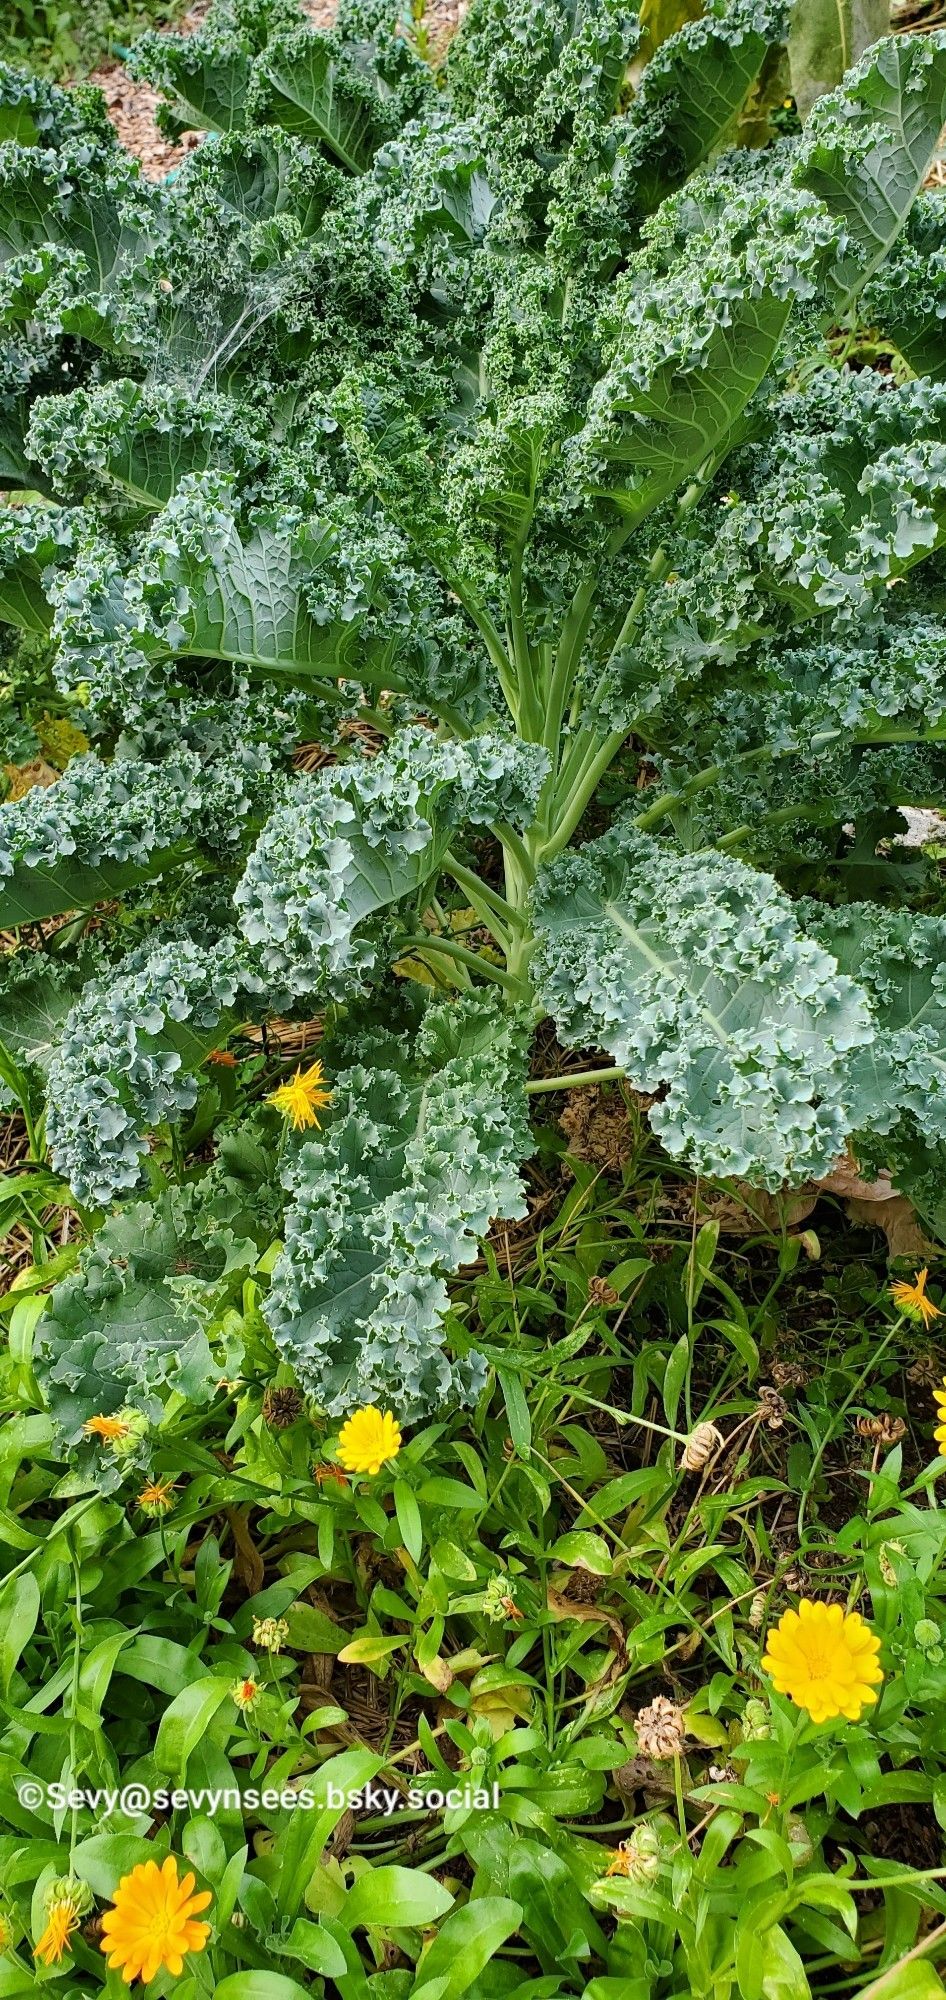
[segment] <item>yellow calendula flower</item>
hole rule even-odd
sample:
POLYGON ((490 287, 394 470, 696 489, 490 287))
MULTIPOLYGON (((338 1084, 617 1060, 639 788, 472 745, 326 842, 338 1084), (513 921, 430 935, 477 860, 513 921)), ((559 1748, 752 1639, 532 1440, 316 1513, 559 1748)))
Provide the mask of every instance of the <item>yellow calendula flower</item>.
POLYGON ((332 1091, 326 1088, 323 1068, 318 1060, 304 1070, 297 1068, 294 1077, 271 1094, 268 1101, 298 1130, 313 1126, 319 1129, 320 1122, 317 1114, 331 1103, 332 1091))
POLYGON ((186 1955, 204 1950, 212 1927, 193 1919, 212 1902, 209 1890, 195 1894, 195 1875, 189 1872, 179 1881, 177 1859, 169 1855, 160 1867, 154 1859, 138 1865, 120 1879, 111 1908, 102 1919, 101 1949, 106 1955, 109 1969, 120 1969, 126 1985, 138 1977, 147 1985, 163 1966, 174 1977, 181 1975, 186 1955))
POLYGON ((128 1435, 130 1427, 124 1419, 117 1415, 95 1415, 85 1422, 83 1429, 87 1436, 99 1438, 103 1442, 111 1444, 124 1438, 128 1435))
POLYGON ((138 1498, 138 1506, 144 1511, 153 1515, 161 1515, 173 1508, 175 1487, 174 1482, 167 1480, 154 1480, 147 1483, 138 1498))
POLYGON ((70 1949, 70 1939, 78 1928, 82 1917, 92 1904, 86 1885, 58 1880, 47 1893, 46 1913, 47 1921, 41 1936, 34 1948, 33 1956, 48 1967, 59 1963, 70 1949))
POLYGON ((928 1268, 924 1267, 916 1276, 912 1284, 905 1281, 897 1281, 891 1287, 891 1297, 901 1312, 907 1317, 928 1327, 936 1318, 943 1316, 942 1311, 926 1295, 926 1286, 928 1278, 928 1268))
POLYGON ((395 1457, 401 1449, 402 1433, 391 1411, 383 1413, 375 1406, 367 1406, 353 1414, 342 1427, 339 1435, 338 1458, 347 1471, 358 1474, 377 1474, 385 1463, 395 1457))
POLYGON ((261 1686, 254 1678, 248 1677, 235 1681, 231 1687, 230 1692, 232 1700, 241 1712, 245 1713, 252 1710, 259 1700, 261 1693, 261 1686))
POLYGON ((797 1611, 787 1610, 769 1636, 761 1664, 780 1694, 786 1695, 818 1724, 841 1716, 855 1722, 877 1699, 877 1689, 884 1677, 879 1663, 880 1641, 860 1613, 846 1613, 841 1605, 802 1598, 797 1611))
POLYGON ((939 1421, 934 1431, 934 1436, 938 1444, 939 1454, 946 1459, 946 1377, 943 1377, 943 1388, 933 1391, 934 1399, 937 1405, 939 1421))

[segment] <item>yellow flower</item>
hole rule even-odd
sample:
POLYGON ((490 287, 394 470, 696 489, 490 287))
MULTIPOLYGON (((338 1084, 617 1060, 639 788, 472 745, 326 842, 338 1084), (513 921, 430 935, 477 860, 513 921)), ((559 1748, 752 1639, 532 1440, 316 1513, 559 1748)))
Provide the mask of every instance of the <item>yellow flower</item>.
POLYGON ((788 1609, 770 1634, 761 1665, 771 1676, 776 1690, 807 1711, 816 1724, 840 1716, 856 1722, 864 1709, 878 1700, 876 1690, 884 1676, 878 1661, 880 1641, 859 1613, 845 1613, 843 1606, 802 1598, 797 1611, 788 1609))
POLYGON ((4 1916, 0 1915, 0 1955, 6 1954, 12 1944, 13 1932, 10 1924, 4 1916))
POLYGON ((946 1458, 946 1377, 943 1377, 943 1389, 933 1391, 934 1399, 937 1405, 940 1420, 934 1431, 934 1436, 937 1441, 940 1455, 946 1458))
POLYGON ((244 1713, 253 1709, 259 1700, 261 1692, 260 1684, 251 1677, 243 1679, 237 1679, 233 1684, 230 1691, 232 1699, 237 1707, 244 1713))
POLYGON ((297 1067, 294 1077, 271 1094, 268 1101, 298 1130, 312 1126, 321 1128, 317 1113, 331 1103, 332 1091, 324 1087, 325 1082, 322 1064, 317 1060, 305 1071, 297 1067))
POLYGON ((160 1515, 169 1511, 174 1505, 173 1495, 175 1491, 174 1481, 166 1480, 155 1480, 147 1483, 138 1498, 138 1505, 144 1511, 153 1515, 160 1515))
POLYGON ((924 1267, 917 1275, 913 1283, 898 1281, 891 1286, 891 1298, 905 1316, 928 1327, 937 1317, 943 1316, 941 1310, 926 1295, 925 1289, 928 1277, 928 1268, 924 1267))
POLYGON ((383 1465, 399 1453, 402 1442, 401 1430, 391 1412, 382 1413, 376 1406, 367 1406, 353 1414, 342 1427, 339 1435, 338 1458, 346 1470, 353 1473, 377 1474, 383 1465))
POLYGON ((80 1921, 82 1897, 69 1888, 61 1886, 47 1904, 47 1923, 32 1955, 47 1967, 59 1963, 70 1948, 69 1941, 73 1933, 78 1929, 80 1921))
POLYGON ((179 1882, 176 1858, 168 1855, 160 1868, 154 1859, 138 1865, 120 1879, 111 1908, 102 1919, 101 1949, 107 1956, 108 1969, 121 1969, 124 1982, 129 1985, 138 1976, 147 1985, 163 1966, 174 1977, 182 1974, 185 1955, 204 1950, 211 1930, 210 1924, 193 1921, 197 1914, 207 1908, 212 1899, 208 1890, 194 1895, 195 1875, 189 1872, 179 1882))
POLYGON ((113 1443, 127 1437, 130 1427, 120 1416, 96 1415, 85 1422, 83 1429, 87 1436, 94 1436, 106 1443, 113 1443))

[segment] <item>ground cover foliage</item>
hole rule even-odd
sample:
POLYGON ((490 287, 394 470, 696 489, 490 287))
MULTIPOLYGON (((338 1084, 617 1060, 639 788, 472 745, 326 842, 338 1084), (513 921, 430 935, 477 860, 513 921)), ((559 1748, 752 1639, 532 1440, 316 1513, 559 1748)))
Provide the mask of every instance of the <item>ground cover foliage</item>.
POLYGON ((165 96, 167 129, 208 135, 164 184, 150 185, 116 143, 96 94, 0 67, 0 616, 3 621, 0 1070, 12 1165, 1 1201, 11 1255, 0 1441, 0 2000, 54 1981, 71 2000, 141 1982, 158 1996, 650 2000, 786 2000, 839 1992, 923 2000, 943 1989, 946 1660, 938 1442, 946 1448, 935 1260, 946 1232, 946 915, 936 854, 892 845, 904 807, 942 804, 945 730, 946 209, 923 185, 946 115, 946 37, 905 35, 873 45, 825 92, 825 41, 762 0, 709 9, 477 3, 436 71, 421 26, 355 0, 323 34, 278 0, 232 0, 192 36, 145 36, 131 61, 165 96), (875 1245, 815 1200, 849 1155, 866 1183, 892 1174, 920 1253, 893 1288, 875 1245), (319 1809, 23 1800, 32 1780, 56 1785, 315 1788, 319 1809), (330 1802, 373 1781, 392 1790, 393 1809, 330 1802), (442 1807, 458 1782, 484 1798, 442 1807))

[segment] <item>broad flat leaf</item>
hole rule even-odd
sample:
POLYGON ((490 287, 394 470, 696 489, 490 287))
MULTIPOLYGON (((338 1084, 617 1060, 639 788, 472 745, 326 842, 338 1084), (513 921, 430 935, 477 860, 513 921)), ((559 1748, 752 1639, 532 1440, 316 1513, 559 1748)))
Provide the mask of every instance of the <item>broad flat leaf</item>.
POLYGON ((890 33, 890 0, 795 0, 788 46, 792 92, 801 118, 806 119, 816 99, 836 87, 868 47, 890 33))
POLYGON ((254 72, 254 112, 260 123, 273 124, 323 149, 352 173, 362 173, 369 165, 385 133, 377 94, 330 37, 314 32, 304 31, 273 44, 258 60, 254 72))
POLYGON ((831 273, 838 314, 845 312, 858 291, 886 257, 904 225, 933 158, 946 116, 946 35, 934 34, 924 37, 895 37, 878 44, 839 89, 819 101, 812 112, 796 180, 819 195, 833 216, 843 221, 850 245, 831 273))
POLYGON ((534 908, 540 947, 533 970, 536 986, 567 1045, 606 1047, 639 1091, 665 1093, 648 1115, 667 1149, 717 1174, 744 1176, 773 1189, 827 1171, 851 1128, 846 1103, 851 1052, 870 1042, 873 1031, 865 996, 851 980, 839 975, 832 958, 801 931, 791 904, 771 878, 713 853, 687 855, 633 830, 618 828, 577 854, 563 856, 540 877, 534 908))
POLYGON ((454 1897, 437 1880, 416 1870, 392 1865, 369 1868, 355 1880, 345 1899, 339 1918, 349 1930, 358 1927, 426 1927, 434 1924, 453 1907, 454 1897))
POLYGON ((428 1993, 431 2000, 460 2000, 482 1973, 492 1957, 519 1928, 523 1914, 521 1906, 510 1899, 494 1896, 481 1896, 452 1912, 444 1921, 424 1957, 411 1990, 412 2000, 422 2000, 428 1993))
POLYGON ((86 865, 67 855, 50 866, 18 864, 10 875, 0 879, 0 927, 11 928, 66 911, 82 910, 119 896, 133 886, 155 878, 180 857, 180 852, 168 849, 154 852, 145 865, 103 859, 97 866, 86 865))

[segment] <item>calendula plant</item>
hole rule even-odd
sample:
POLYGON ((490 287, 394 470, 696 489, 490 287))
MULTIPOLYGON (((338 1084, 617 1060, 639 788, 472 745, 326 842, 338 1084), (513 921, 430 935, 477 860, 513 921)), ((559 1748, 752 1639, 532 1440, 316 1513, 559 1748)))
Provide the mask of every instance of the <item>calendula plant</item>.
POLYGON ((529 1041, 538 1023, 652 1099, 649 1119, 668 1152, 703 1172, 774 1190, 826 1173, 845 1146, 891 1165, 932 1228, 942 1221, 946 925, 921 909, 922 873, 876 853, 903 804, 941 798, 946 707, 943 538, 946 521, 946 232, 938 197, 920 192, 946 115, 946 37, 906 37, 873 46, 795 135, 782 136, 786 10, 768 0, 730 0, 643 52, 633 8, 477 0, 436 77, 376 0, 351 0, 329 34, 309 27, 289 0, 227 0, 192 38, 147 37, 133 60, 166 97, 169 126, 207 135, 171 180, 150 186, 112 139, 96 101, 4 70, 0 84, 2 482, 21 498, 0 515, 0 616, 50 643, 62 705, 90 742, 57 779, 0 808, 0 925, 45 925, 42 946, 8 958, 0 1029, 22 1100, 95 1240, 56 1289, 38 1332, 37 1368, 70 1438, 94 1415, 210 1393, 233 1300, 262 1258, 262 1312, 290 1372, 329 1416, 373 1406, 408 1421, 482 1386, 484 1359, 443 1337, 450 1275, 474 1258, 492 1218, 521 1216, 530 1118, 529 1041), (298 1073, 291 1123, 272 1105, 239 1117, 215 1055, 240 1028, 276 1015, 323 1020, 316 1130, 298 1073), (860 367, 862 327, 886 367, 860 367))

